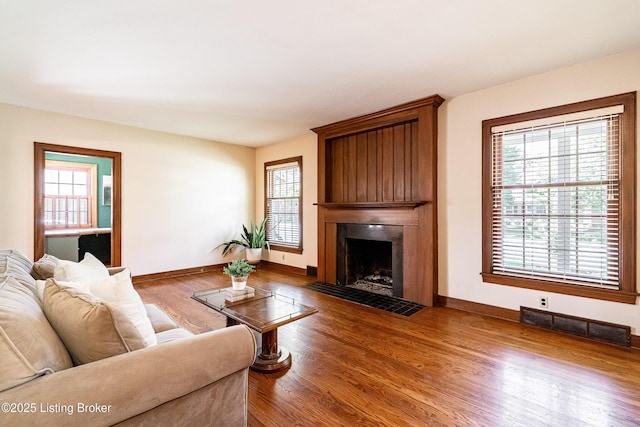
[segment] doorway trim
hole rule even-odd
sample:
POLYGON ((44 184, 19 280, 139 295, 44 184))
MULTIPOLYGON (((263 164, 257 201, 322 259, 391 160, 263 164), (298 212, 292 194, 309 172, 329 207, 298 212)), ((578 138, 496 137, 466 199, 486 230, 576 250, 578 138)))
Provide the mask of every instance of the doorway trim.
POLYGON ((45 253, 44 199, 44 188, 43 184, 45 164, 45 153, 50 152, 108 158, 112 159, 112 174, 113 178, 112 189, 111 257, 111 266, 121 266, 121 260, 121 153, 80 147, 76 147, 34 142, 34 261, 40 259, 45 253))

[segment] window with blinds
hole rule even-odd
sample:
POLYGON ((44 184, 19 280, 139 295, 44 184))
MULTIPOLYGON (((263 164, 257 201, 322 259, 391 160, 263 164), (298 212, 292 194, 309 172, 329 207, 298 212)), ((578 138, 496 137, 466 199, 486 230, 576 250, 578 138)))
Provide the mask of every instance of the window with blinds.
POLYGON ((629 145, 635 146, 635 141, 624 141, 622 124, 627 113, 622 105, 609 105, 575 112, 568 108, 563 114, 505 123, 485 121, 485 157, 490 154, 490 162, 485 158, 484 195, 484 230, 483 277, 509 276, 509 281, 504 284, 514 284, 519 280, 535 280, 570 286, 580 285, 603 290, 635 292, 635 278, 627 277, 634 285, 623 284, 629 271, 621 271, 623 252, 633 251, 633 258, 625 257, 635 264, 635 243, 630 247, 628 241, 629 224, 635 221, 635 199, 621 194, 635 194, 635 171, 626 166, 623 173, 623 143, 628 154, 629 145))
POLYGON ((267 238, 272 249, 300 253, 302 252, 302 157, 296 157, 272 162, 265 163, 265 213, 267 217, 267 238))

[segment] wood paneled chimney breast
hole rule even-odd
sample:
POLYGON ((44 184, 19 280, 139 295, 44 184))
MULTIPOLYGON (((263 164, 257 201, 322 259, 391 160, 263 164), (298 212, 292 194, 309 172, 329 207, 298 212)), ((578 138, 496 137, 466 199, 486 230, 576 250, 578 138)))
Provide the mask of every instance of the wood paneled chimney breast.
POLYGON ((338 224, 398 225, 403 227, 403 243, 402 292, 404 299, 430 306, 434 306, 437 296, 437 110, 445 99, 437 95, 428 97, 370 114, 312 129, 318 136, 318 280, 336 284, 338 234, 337 229, 338 224))

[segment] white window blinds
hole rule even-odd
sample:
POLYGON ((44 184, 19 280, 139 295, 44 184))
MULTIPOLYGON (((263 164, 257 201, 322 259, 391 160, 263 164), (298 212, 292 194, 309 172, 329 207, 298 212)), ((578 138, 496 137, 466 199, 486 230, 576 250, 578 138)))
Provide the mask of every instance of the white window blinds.
POLYGON ((556 281, 617 289, 619 284, 620 125, 619 113, 592 112, 589 116, 561 122, 530 124, 526 129, 521 122, 512 127, 492 128, 492 230, 492 273, 529 277, 546 278, 556 281))
POLYGON ((265 165, 266 192, 266 213, 268 217, 267 226, 267 238, 271 245, 280 245, 301 248, 301 159, 284 163, 271 164, 265 165))

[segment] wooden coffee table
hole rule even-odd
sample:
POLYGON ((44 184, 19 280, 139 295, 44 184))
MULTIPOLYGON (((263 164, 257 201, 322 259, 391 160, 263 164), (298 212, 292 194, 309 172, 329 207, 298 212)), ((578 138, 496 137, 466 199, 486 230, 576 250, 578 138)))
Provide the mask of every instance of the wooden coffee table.
POLYGON ((276 372, 291 368, 291 354, 287 349, 279 346, 277 331, 278 327, 318 312, 315 308, 301 304, 293 299, 270 291, 254 287, 256 296, 235 302, 226 301, 224 295, 225 288, 219 288, 195 292, 192 298, 225 315, 228 326, 239 324, 243 324, 261 334, 262 340, 262 345, 258 350, 252 369, 259 372, 276 372))

